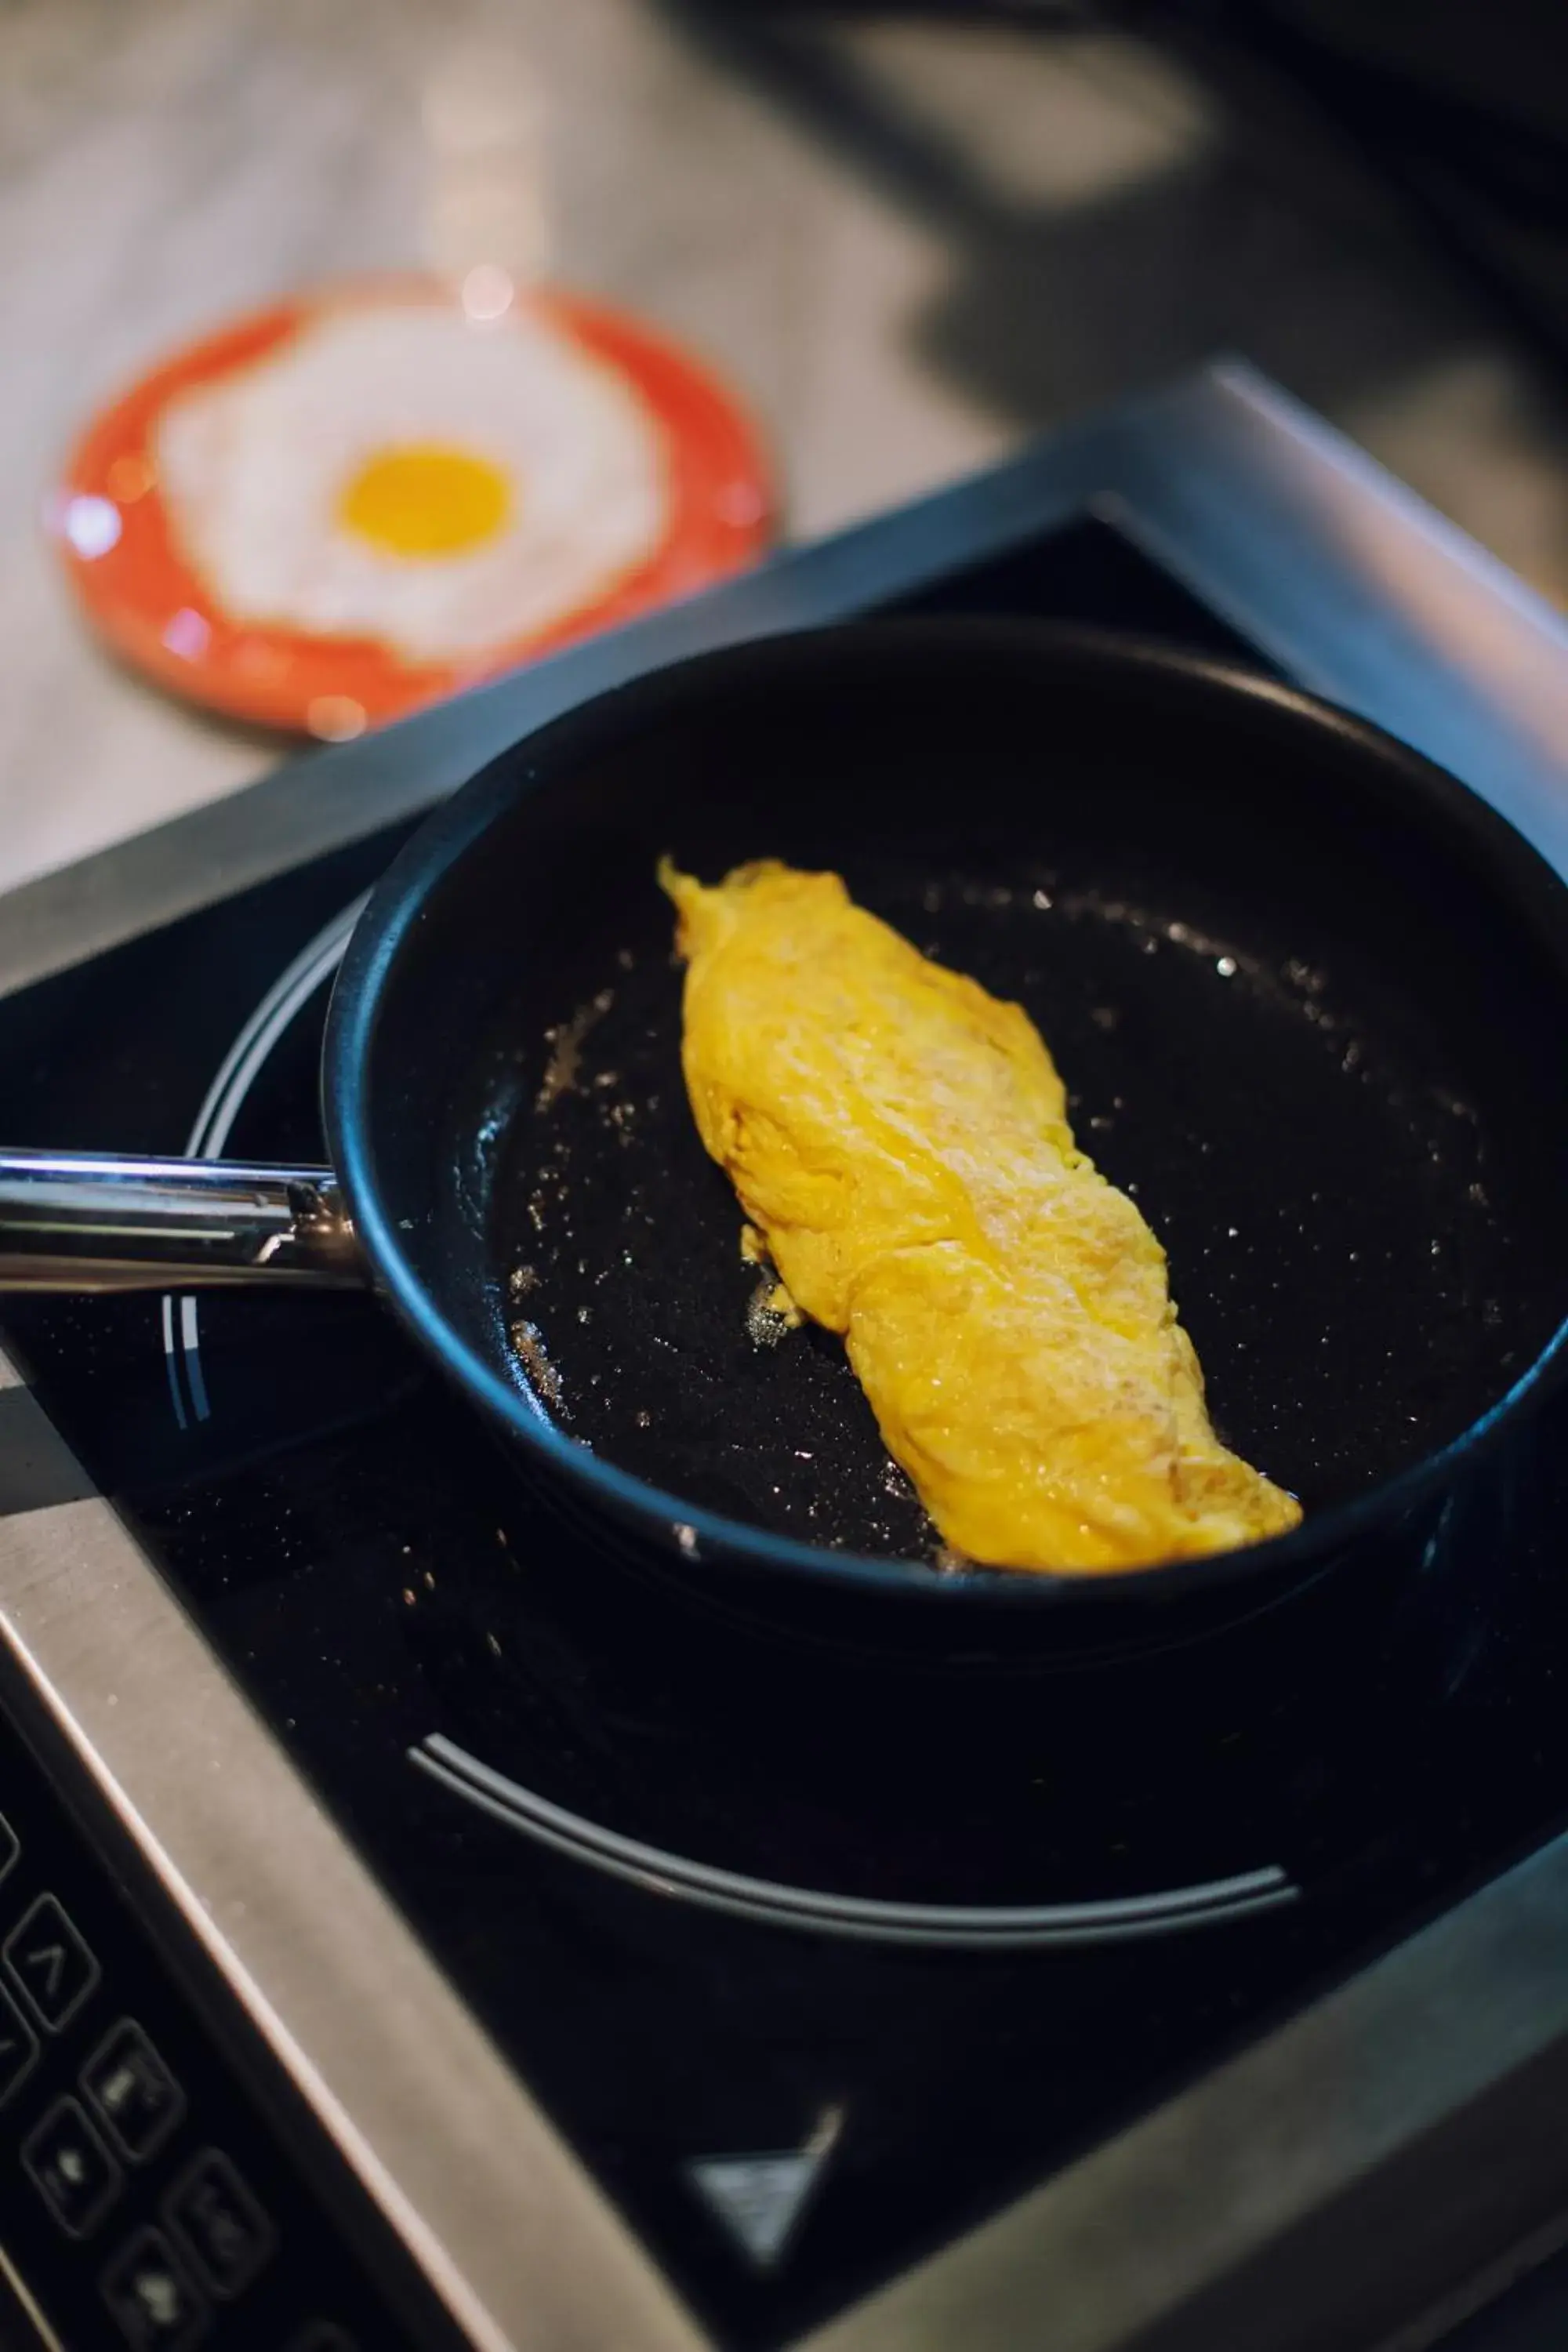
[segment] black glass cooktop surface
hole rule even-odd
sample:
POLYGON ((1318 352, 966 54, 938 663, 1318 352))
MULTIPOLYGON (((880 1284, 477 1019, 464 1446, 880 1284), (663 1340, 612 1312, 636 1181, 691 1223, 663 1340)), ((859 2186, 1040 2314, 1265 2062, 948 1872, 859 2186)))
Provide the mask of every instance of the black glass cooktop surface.
MULTIPOLYGON (((372 1302, 347 1297, 12 1303, 5 1333, 50 1413, 492 2034, 696 2306, 736 2346, 781 2343, 1004 2201, 1568 1822, 1568 1725, 1551 1675, 1563 1621, 1552 1489, 1532 1481, 1529 1517, 1506 1472, 1474 1502, 1490 1538, 1485 1590, 1453 1582, 1454 1546, 1404 1587, 1367 1584, 1313 1610, 1309 1634, 1286 1610, 1185 1652, 1057 1671, 941 1671, 832 1654, 695 1614, 542 1501, 372 1302)), ((402 837, 387 834, 249 891, 0 1003, 0 1079, 11 1133, 26 1142, 296 1160, 321 1156, 315 1076, 326 995, 357 904, 402 837)), ((1247 653, 1229 631, 1107 526, 1086 522, 919 599, 923 606, 1063 613, 1247 653)), ((1568 1500, 1568 1450, 1550 1425, 1538 1436, 1568 1500)))

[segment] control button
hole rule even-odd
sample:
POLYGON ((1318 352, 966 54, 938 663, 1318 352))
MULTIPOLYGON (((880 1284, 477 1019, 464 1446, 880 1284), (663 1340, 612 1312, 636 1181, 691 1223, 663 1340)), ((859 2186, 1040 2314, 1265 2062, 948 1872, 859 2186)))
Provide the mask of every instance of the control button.
POLYGON ((0 1814, 0 1881, 4 1881, 18 1859, 20 1853, 20 1843, 10 1824, 4 1816, 0 1814))
POLYGON ((73 2238, 85 2238, 96 2229, 119 2195, 123 2175, 75 2099, 63 2098, 56 2102, 21 2147, 21 2161, 60 2228, 73 2238))
POLYGON ((163 2214, 206 2284, 220 2297, 229 2298, 241 2294, 267 2261, 276 2239, 272 2225, 228 2159, 217 2151, 208 2150, 189 2168, 164 2201, 163 2214))
POLYGON ((100 1973, 97 1960, 54 1895, 47 1894, 37 1898, 0 1948, 7 1971, 20 1988, 31 2009, 48 2031, 58 2033, 68 2024, 96 1985, 100 1973))
POLYGON ((4 2106, 31 2071, 37 2056, 37 2042, 11 1998, 0 1987, 0 2106, 4 2106))
POLYGON ((136 2163, 147 2159, 162 2146, 185 2112, 184 2094, 140 2026, 128 2019, 118 2024, 84 2067, 80 2079, 83 2089, 121 2153, 136 2163))
POLYGON ((199 2338, 205 2326, 207 2309, 199 2292, 161 2232, 146 2228, 131 2239, 102 2275, 101 2293, 132 2352, 182 2352, 199 2338))
POLYGON ((346 2331, 333 2323, 315 2321, 289 2341, 285 2352, 357 2352, 357 2346, 346 2331))

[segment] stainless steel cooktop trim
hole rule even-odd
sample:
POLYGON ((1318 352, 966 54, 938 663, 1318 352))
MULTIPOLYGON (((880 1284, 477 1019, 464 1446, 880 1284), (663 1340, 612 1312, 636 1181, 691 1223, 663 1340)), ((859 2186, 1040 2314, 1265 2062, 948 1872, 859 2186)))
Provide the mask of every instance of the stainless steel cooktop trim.
MULTIPOLYGON (((705 2340, 650 2261, 527 2095, 312 1796, 106 1502, 87 1499, 0 1522, 0 1639, 173 1906, 479 2352, 600 2352, 616 2344, 660 2352, 699 2352, 705 2340)), ((0 1356, 0 1388, 16 1384, 16 1369, 0 1356)))
POLYGON ((26 2281, 4 2246, 0 2244, 0 2281, 35 2334, 42 2352, 68 2352, 35 2299, 26 2281))
MULTIPOLYGON (((358 744, 310 756, 230 799, 11 895, 0 920, 0 987, 14 988, 407 815, 441 796, 505 744, 588 693, 698 646, 827 618, 1008 546, 1099 503, 1301 677, 1447 761, 1568 866, 1568 626, 1464 540, 1245 369, 1223 368, 1126 413, 1064 435, 1012 466, 358 744)), ((88 1498, 0 1521, 0 1636, 108 1804, 476 2345, 564 2352, 612 2345, 695 2352, 705 2339, 302 1783, 107 1504, 88 1498)), ((817 2352, 1021 2348, 1048 2327, 1051 2352, 1110 2352, 1497 2083, 1562 2041, 1568 2025, 1568 1844, 1560 1842, 1503 1877, 1287 2027, 809 2339, 817 2352)))
MULTIPOLYGON (((1568 2033, 1568 1837, 1562 1837, 1469 1899, 1270 2036, 806 2340, 805 2352, 1024 2352, 1038 2339, 1053 2352, 1113 2352, 1246 2261, 1568 2033), (1049 2338, 1031 2335, 1036 2315, 1049 2313, 1049 2338)), ((1245 2339, 1247 2352, 1265 2352, 1282 2338, 1271 2332, 1245 2339)), ((1449 2284, 1413 2282, 1413 2301, 1449 2284)), ((1342 2343, 1327 2317, 1316 2343, 1342 2343)), ((1542 2253, 1559 2242, 1542 2231, 1542 2253)))

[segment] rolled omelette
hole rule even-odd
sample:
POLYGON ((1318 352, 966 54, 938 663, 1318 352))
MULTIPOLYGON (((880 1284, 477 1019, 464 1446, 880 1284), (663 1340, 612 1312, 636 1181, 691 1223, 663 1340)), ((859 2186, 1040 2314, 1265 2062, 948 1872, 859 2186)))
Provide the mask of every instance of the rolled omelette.
POLYGON ((677 948, 685 960, 682 1061, 695 1122, 797 1308, 842 1337, 889 1453, 909 1475, 947 1546, 971 1562, 1022 1570, 1096 1574, 1214 1553, 1289 1529, 1302 1516, 1297 1501, 1218 1443, 1206 1415, 1200 1366, 1169 1296, 1165 1254, 1133 1203, 1106 1181, 1073 1140, 1063 1083, 1025 1011, 931 961, 851 899, 841 877, 760 861, 708 887, 662 861, 658 879, 678 909, 677 948))

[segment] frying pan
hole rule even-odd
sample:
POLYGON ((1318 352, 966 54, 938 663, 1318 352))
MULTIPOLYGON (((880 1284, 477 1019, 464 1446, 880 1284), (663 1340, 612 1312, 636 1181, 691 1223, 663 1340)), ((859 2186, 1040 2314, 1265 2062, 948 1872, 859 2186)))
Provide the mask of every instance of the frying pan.
POLYGON ((322 1096, 331 1171, 10 1155, 1 1172, 0 1287, 176 1288, 217 1282, 374 1284, 409 1332, 510 1444, 518 1468, 619 1554, 711 1606, 827 1637, 983 1657, 1189 1638, 1342 1574, 1413 1574, 1462 1545, 1484 1569, 1499 1483, 1527 1481, 1541 1407, 1563 1373, 1568 1294, 1568 893, 1533 849, 1458 782, 1373 728, 1290 688, 1185 652, 1028 624, 952 619, 877 623, 735 647, 647 677, 565 717, 506 752, 427 822, 387 873, 354 932, 330 1010, 322 1096), (739 1209, 697 1139, 679 1069, 680 980, 654 863, 663 851, 707 877, 763 854, 842 871, 856 896, 937 956, 1027 1006, 1064 1070, 1079 1139, 1160 1234, 1225 1440, 1303 1497, 1303 1527, 1247 1551, 1105 1579, 944 1568, 913 1494, 888 1461, 838 1341, 815 1329, 773 1339, 737 1248, 739 1209))

